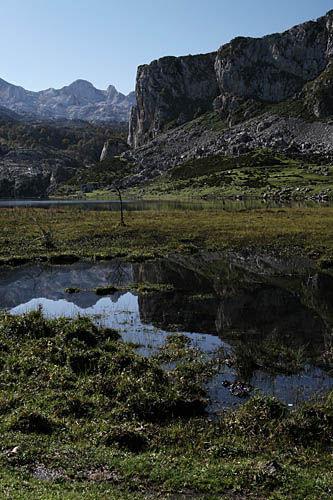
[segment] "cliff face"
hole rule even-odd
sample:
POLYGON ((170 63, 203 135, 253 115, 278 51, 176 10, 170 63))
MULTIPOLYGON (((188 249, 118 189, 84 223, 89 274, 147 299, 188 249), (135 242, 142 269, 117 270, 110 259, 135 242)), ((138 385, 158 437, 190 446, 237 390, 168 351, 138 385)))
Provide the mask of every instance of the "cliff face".
POLYGON ((121 139, 114 139, 112 140, 107 140, 104 144, 100 157, 100 161, 102 161, 107 158, 111 158, 120 154, 128 150, 128 145, 125 140, 121 139))
POLYGON ((256 39, 238 37, 219 49, 215 63, 215 68, 220 91, 220 95, 215 104, 215 108, 225 114, 231 111, 236 103, 249 99, 267 102, 276 103, 286 100, 302 89, 306 83, 318 77, 325 69, 333 53, 332 41, 333 37, 333 10, 324 17, 320 18, 315 22, 311 21, 294 27, 284 33, 271 35, 256 39))
POLYGON ((148 65, 139 66, 137 74, 136 87, 137 106, 132 110, 130 122, 129 145, 136 147, 147 142, 168 126, 176 126, 190 120, 211 108, 212 101, 219 94, 214 66, 216 52, 207 54, 193 56, 175 57, 167 57, 154 61, 148 65))
POLYGON ((333 110, 333 71, 329 63, 333 58, 333 10, 316 21, 310 21, 291 28, 283 33, 269 35, 262 38, 249 38, 239 37, 224 45, 217 52, 204 55, 175 58, 167 57, 138 68, 136 87, 137 106, 131 112, 129 142, 131 146, 136 147, 145 144, 169 126, 171 128, 194 118, 197 114, 214 109, 224 118, 231 119, 236 109, 254 107, 264 103, 279 103, 291 98, 296 99, 302 98, 310 113, 318 117, 328 116, 333 110))

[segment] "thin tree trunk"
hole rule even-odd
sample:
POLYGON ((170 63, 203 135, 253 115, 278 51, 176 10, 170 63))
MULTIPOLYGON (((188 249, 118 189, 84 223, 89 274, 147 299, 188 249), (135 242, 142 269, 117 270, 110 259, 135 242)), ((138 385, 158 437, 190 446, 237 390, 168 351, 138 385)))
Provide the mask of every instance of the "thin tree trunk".
POLYGON ((125 226, 126 225, 124 221, 123 210, 123 204, 122 199, 121 192, 119 187, 115 186, 116 190, 117 190, 120 202, 120 224, 121 226, 125 226))

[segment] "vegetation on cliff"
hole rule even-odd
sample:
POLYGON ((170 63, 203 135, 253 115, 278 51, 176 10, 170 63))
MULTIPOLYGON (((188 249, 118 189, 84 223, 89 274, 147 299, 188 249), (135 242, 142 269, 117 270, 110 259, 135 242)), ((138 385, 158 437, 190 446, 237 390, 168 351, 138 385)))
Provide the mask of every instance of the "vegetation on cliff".
POLYGON ((261 198, 276 199, 333 198, 333 167, 323 155, 316 154, 308 155, 305 159, 301 154, 293 153, 286 153, 260 149, 242 155, 228 157, 223 154, 217 154, 186 161, 170 169, 167 173, 156 180, 143 186, 129 190, 129 194, 142 196, 146 198, 201 198, 205 199, 228 197, 261 198))

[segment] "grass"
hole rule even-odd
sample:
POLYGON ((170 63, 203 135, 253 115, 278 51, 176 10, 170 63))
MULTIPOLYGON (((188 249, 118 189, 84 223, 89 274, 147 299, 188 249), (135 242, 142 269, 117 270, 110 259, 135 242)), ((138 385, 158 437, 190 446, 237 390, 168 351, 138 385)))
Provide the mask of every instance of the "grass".
MULTIPOLYGON (((333 197, 333 166, 327 163, 327 159, 319 154, 306 156, 293 153, 282 153, 267 149, 257 149, 248 153, 237 156, 226 157, 223 153, 190 160, 174 167, 156 180, 147 184, 129 188, 123 191, 124 198, 169 199, 187 199, 191 198, 214 199, 224 197, 236 197, 278 199, 284 197, 295 199, 314 198, 320 196, 333 197)), ((86 199, 104 199, 117 198, 112 186, 123 178, 131 174, 133 167, 121 159, 114 158, 88 168, 71 179, 69 183, 60 187, 53 196, 65 198, 82 197, 86 199), (92 191, 86 194, 82 193, 83 185, 90 185, 92 191)), ((218 127, 220 122, 215 122, 216 114, 205 114, 200 119, 205 127, 211 122, 213 128, 218 127)))
POLYGON ((175 253, 190 254, 200 251, 226 250, 255 251, 274 253, 285 255, 297 254, 307 256, 327 267, 331 266, 333 259, 333 208, 328 207, 320 208, 296 208, 243 210, 236 213, 225 211, 221 208, 209 208, 201 210, 145 211, 125 212, 126 227, 119 226, 119 213, 111 211, 89 211, 77 209, 58 208, 46 210, 37 208, 2 208, 0 215, 0 260, 1 264, 18 265, 31 261, 49 261, 54 264, 70 263, 80 259, 101 259, 123 257, 133 261, 141 261, 175 253), (51 232, 52 248, 49 248, 49 239, 45 245, 40 235, 40 226, 51 232))
POLYGON ((1 372, 0 395, 0 427, 2 440, 0 450, 0 489, 4 499, 110 499, 187 498, 210 499, 218 498, 327 499, 333 496, 332 467, 333 423, 332 394, 311 402, 292 412, 274 398, 256 394, 237 411, 222 414, 219 419, 212 420, 203 414, 207 401, 205 382, 215 371, 189 346, 185 335, 170 336, 161 354, 170 360, 178 359, 178 365, 170 371, 161 370, 159 358, 146 359, 136 354, 132 346, 120 341, 116 330, 98 329, 87 318, 46 320, 38 311, 21 316, 3 315, 0 320, 1 372))
POLYGON ((101 189, 105 190, 110 197, 110 190, 113 186, 121 181, 123 177, 131 174, 133 170, 132 164, 119 157, 112 157, 99 162, 80 171, 65 184, 61 185, 54 194, 54 196, 64 198, 68 197, 69 198, 78 197, 85 198, 84 186, 89 186, 89 190, 93 189, 97 191, 101 189))
POLYGON ((204 198, 235 197, 240 196, 248 198, 263 197, 270 199, 278 199, 282 197, 290 199, 301 199, 323 195, 332 198, 333 194, 333 166, 322 164, 324 160, 317 154, 306 158, 296 155, 278 153, 268 150, 256 150, 239 156, 229 157, 219 154, 191 160, 175 167, 160 179, 146 186, 129 191, 128 195, 137 193, 146 198, 204 198))

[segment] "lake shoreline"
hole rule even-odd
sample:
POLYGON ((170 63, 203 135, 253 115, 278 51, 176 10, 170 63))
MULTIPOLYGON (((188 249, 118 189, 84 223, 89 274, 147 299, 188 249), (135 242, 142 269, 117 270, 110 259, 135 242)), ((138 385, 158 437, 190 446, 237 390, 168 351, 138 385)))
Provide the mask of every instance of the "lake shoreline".
POLYGON ((81 260, 97 260, 123 258, 133 261, 138 261, 164 257, 171 254, 189 255, 200 252, 224 251, 254 253, 264 253, 289 257, 293 255, 306 257, 321 267, 330 268, 333 264, 333 207, 307 208, 267 208, 241 209, 233 213, 217 207, 205 208, 198 210, 148 210, 124 212, 126 225, 121 225, 119 212, 102 210, 86 210, 57 207, 53 209, 29 208, 1 208, 0 213, 0 265, 17 265, 37 261, 47 261, 51 263, 69 263, 81 260))

